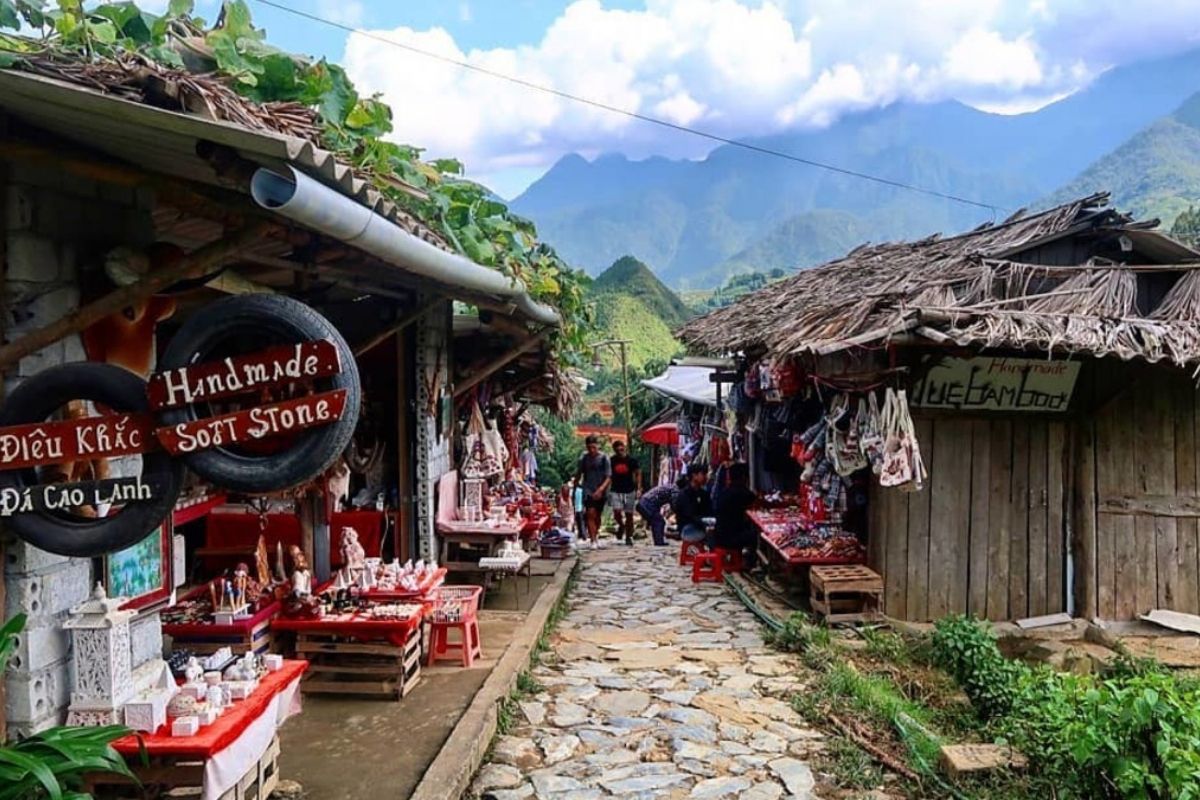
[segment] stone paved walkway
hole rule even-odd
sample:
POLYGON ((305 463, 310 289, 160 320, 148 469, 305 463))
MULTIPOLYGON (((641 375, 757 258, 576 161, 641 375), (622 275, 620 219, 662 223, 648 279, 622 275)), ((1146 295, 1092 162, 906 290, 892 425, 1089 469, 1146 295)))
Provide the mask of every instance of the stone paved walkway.
POLYGON ((784 797, 813 798, 814 778, 805 758, 821 745, 821 734, 807 728, 785 699, 802 688, 800 666, 791 658, 764 647, 757 621, 722 584, 691 584, 690 573, 677 564, 677 549, 642 546, 587 553, 578 583, 570 599, 570 611, 559 626, 552 649, 532 672, 544 690, 523 703, 515 728, 496 742, 491 761, 480 772, 472 789, 476 796, 507 800, 590 800, 594 798, 734 798, 768 800, 784 797))

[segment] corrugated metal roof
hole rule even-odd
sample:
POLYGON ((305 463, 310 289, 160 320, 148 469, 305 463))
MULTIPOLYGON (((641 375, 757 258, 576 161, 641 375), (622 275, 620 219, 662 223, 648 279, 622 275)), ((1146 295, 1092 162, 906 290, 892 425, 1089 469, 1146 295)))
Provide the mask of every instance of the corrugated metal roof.
POLYGON ((401 211, 331 153, 304 140, 267 132, 253 131, 235 124, 153 107, 77 85, 12 70, 0 70, 0 109, 29 124, 151 171, 213 185, 219 183, 210 166, 196 155, 197 142, 208 141, 231 148, 247 159, 273 168, 287 163, 415 233, 414 225, 429 231, 401 211))

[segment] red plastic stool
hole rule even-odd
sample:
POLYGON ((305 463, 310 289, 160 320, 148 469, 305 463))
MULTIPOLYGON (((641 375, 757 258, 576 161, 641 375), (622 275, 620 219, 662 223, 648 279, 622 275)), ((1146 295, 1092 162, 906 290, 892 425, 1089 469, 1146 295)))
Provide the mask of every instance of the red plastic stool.
POLYGON ((721 557, 715 552, 699 553, 694 557, 693 564, 692 581, 696 583, 705 582, 721 582, 723 578, 723 570, 721 557))
POLYGON ((684 565, 691 564, 696 556, 705 552, 705 548, 703 542, 696 542, 682 541, 679 559, 679 564, 684 565))
POLYGON ((462 666, 468 668, 472 666, 474 659, 482 657, 481 642, 477 619, 473 617, 471 619, 453 623, 435 622, 431 623, 429 648, 426 659, 426 666, 431 665, 438 661, 461 659, 462 666), (457 641, 451 641, 450 630, 459 630, 457 641))
POLYGON ((716 548, 715 552, 721 560, 722 567, 724 571, 736 572, 741 573, 744 568, 742 551, 722 548, 716 548))
POLYGON ((477 618, 477 612, 482 592, 482 586, 443 586, 434 591, 431 601, 429 650, 426 655, 426 664, 431 665, 440 660, 460 660, 463 667, 471 667, 475 658, 482 656, 480 635, 477 618), (450 630, 457 630, 459 634, 455 641, 450 638, 450 630))

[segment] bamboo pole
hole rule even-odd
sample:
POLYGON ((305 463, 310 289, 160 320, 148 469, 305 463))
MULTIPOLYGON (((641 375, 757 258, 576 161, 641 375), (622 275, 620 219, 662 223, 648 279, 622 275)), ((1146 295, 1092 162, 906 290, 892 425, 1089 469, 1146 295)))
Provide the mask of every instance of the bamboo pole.
POLYGON ((177 281, 205 273, 236 256, 239 250, 260 241, 274 226, 267 223, 255 223, 231 235, 200 248, 185 256, 177 263, 151 273, 138 282, 119 288, 47 325, 32 331, 19 339, 0 347, 0 371, 6 371, 14 367, 20 360, 69 335, 80 332, 95 323, 161 291, 177 281))

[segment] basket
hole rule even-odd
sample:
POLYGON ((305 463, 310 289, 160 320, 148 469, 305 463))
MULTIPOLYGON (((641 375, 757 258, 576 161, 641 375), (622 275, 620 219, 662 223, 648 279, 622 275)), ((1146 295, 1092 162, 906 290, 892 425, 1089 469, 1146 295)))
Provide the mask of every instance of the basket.
POLYGON ((552 559, 561 560, 570 557, 570 544, 564 544, 558 545, 540 544, 540 557, 543 559, 552 559))
POLYGON ((435 590, 430 599, 431 608, 429 619, 434 623, 456 623, 469 621, 475 618, 483 588, 479 586, 442 586, 435 590))

